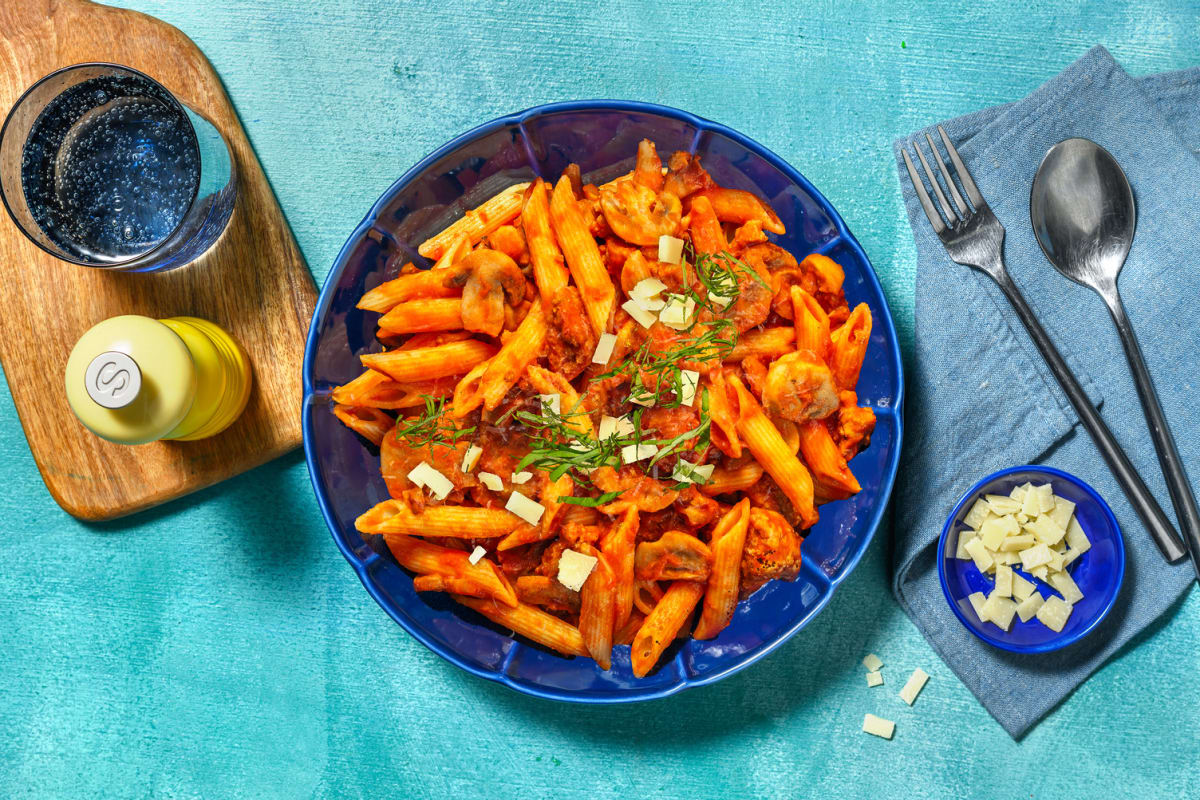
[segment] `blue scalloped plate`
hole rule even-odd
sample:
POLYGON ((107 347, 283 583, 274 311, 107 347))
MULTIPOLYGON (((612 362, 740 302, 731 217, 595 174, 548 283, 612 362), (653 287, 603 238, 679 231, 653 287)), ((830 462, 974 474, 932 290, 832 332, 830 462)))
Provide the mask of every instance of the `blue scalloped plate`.
POLYGON ((308 337, 304 367, 303 425, 305 454, 319 505, 337 544, 373 598, 402 627, 436 653, 473 674, 539 697, 586 703, 625 702, 657 698, 720 679, 764 657, 813 619, 862 557, 883 515, 894 482, 901 445, 903 381, 900 351, 888 307, 870 262, 833 207, 800 173, 764 147, 729 128, 668 107, 625 101, 580 101, 542 106, 489 122, 452 140, 418 163, 385 192, 346 242, 325 282, 308 337), (699 152, 707 169, 721 185, 753 191, 768 199, 789 231, 774 240, 800 258, 813 251, 827 254, 846 268, 845 292, 850 305, 866 301, 875 321, 858 389, 860 401, 874 408, 879 420, 870 446, 851 462, 864 490, 852 499, 821 507, 821 519, 805 539, 803 569, 795 582, 772 582, 739 605, 731 625, 712 641, 680 641, 667 651, 660 666, 643 680, 632 676, 628 646, 615 648, 612 670, 605 672, 589 659, 563 657, 522 640, 438 593, 415 594, 411 577, 390 558, 364 542, 352 523, 360 513, 388 496, 380 474, 378 455, 335 419, 330 410, 329 391, 360 373, 359 354, 380 349, 374 337, 377 314, 354 309, 358 297, 383 281, 394 258, 427 264, 416 252, 418 242, 507 185, 540 176, 553 181, 570 162, 579 163, 585 176, 597 183, 631 170, 638 140, 653 139, 663 154, 679 150, 699 152))

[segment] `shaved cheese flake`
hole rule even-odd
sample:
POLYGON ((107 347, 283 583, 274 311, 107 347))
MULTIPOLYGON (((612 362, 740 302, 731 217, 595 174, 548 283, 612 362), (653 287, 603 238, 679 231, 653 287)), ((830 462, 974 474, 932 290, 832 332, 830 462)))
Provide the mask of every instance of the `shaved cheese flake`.
POLYGON ((691 326, 691 322, 697 304, 693 298, 677 294, 669 294, 664 307, 659 315, 659 321, 664 325, 675 330, 685 330, 691 326))
POLYGON ((866 673, 866 680, 869 687, 875 687, 883 684, 884 682, 881 672, 877 671, 870 671, 866 673))
POLYGON ((895 722, 881 718, 867 712, 864 718, 862 730, 866 733, 890 740, 894 734, 895 722))
POLYGON ((1022 567, 1026 572, 1030 572, 1038 567, 1048 564, 1052 559, 1053 553, 1048 546, 1043 543, 1039 543, 1033 547, 1019 552, 1022 562, 1022 567))
POLYGON ((708 294, 708 298, 711 303, 720 308, 724 309, 734 301, 734 298, 715 294, 710 291, 708 294))
POLYGON ((667 235, 660 235, 658 243, 658 261, 669 264, 679 264, 681 260, 684 241, 676 237, 667 235))
POLYGON ((554 414, 561 416, 561 395, 557 393, 551 394, 538 394, 543 410, 547 409, 551 410, 554 414))
POLYGON ((988 620, 983 610, 986 604, 986 598, 982 592, 975 592, 970 595, 967 598, 981 622, 987 622, 988 620))
POLYGON ((916 668, 898 694, 910 707, 914 704, 915 700, 928 680, 930 676, 920 668, 916 668))
POLYGON ((471 472, 475 467, 482 452, 482 448, 476 445, 470 445, 466 451, 461 466, 461 471, 465 473, 471 472))
POLYGON ((995 587, 994 591, 1003 597, 1012 597, 1013 593, 1014 573, 1011 567, 1006 565, 1002 565, 997 567, 995 575, 995 587))
POLYGON ((476 565, 486 554, 486 550, 481 546, 476 546, 468 557, 469 564, 476 565))
POLYGON ((1060 598, 1052 595, 1039 608, 1036 613, 1036 618, 1053 631, 1058 632, 1062 631, 1072 612, 1073 606, 1060 598))
POLYGON ((1046 514, 1052 511, 1055 506, 1055 499, 1052 484, 1047 483, 1039 486, 1032 487, 1030 491, 1030 495, 1035 495, 1039 506, 1038 511, 1039 514, 1046 514))
POLYGON ((980 537, 985 547, 990 550, 999 550, 1005 538, 1010 535, 1016 535, 1019 531, 1019 527, 1015 519, 1011 516, 991 518, 983 524, 979 531, 980 537))
POLYGON ((956 559, 963 560, 971 560, 972 556, 965 548, 966 544, 977 537, 976 531, 970 530, 964 530, 959 533, 955 556, 956 559))
POLYGON ((1064 528, 1058 526, 1050 515, 1042 515, 1027 524, 1025 529, 1033 533, 1039 541, 1052 547, 1064 538, 1066 532, 1064 528))
POLYGON ((503 482, 500 476, 489 472, 480 472, 477 476, 483 486, 492 491, 502 491, 504 487, 503 482))
POLYGON ((605 414, 601 419, 598 429, 597 435, 599 440, 604 440, 609 438, 615 434, 617 430, 617 418, 605 414))
POLYGON ((1063 597, 1064 601, 1073 605, 1085 597, 1083 593, 1068 572, 1059 572, 1054 574, 1050 575, 1049 582, 1063 597))
POLYGON ((993 591, 984 605, 982 611, 987 615, 988 621, 994 623, 1003 630, 1008 632, 1018 604, 1009 598, 1001 596, 998 592, 993 591))
POLYGON ((425 462, 420 462, 409 474, 409 479, 418 485, 429 489, 436 499, 442 500, 454 489, 454 484, 441 473, 425 462))
POLYGON ((557 580, 565 587, 576 592, 580 591, 597 563, 597 558, 569 549, 565 549, 560 557, 558 565, 557 580))
POLYGON ((635 432, 636 428, 633 422, 626 416, 614 417, 606 415, 601 418, 598 430, 598 438, 603 441, 615 435, 618 437, 623 437, 631 435, 635 432))
POLYGON ((966 525, 971 528, 978 531, 984 522, 988 519, 991 512, 991 508, 985 500, 979 499, 974 504, 963 520, 966 525))
POLYGON ((883 663, 876 654, 870 653, 863 658, 862 662, 868 671, 878 671, 883 665, 883 663))
POLYGON ((644 391, 629 396, 629 402, 646 407, 653 407, 655 404, 655 395, 648 391, 644 391))
POLYGON ((1034 593, 1035 585, 1020 575, 1014 572, 1013 574, 1012 597, 1021 603, 1026 600, 1034 593))
POLYGON ((505 509, 520 517, 531 525, 538 525, 545 510, 543 505, 529 498, 517 491, 513 491, 505 505, 505 509))
POLYGON ((658 449, 657 445, 644 443, 638 443, 623 447, 621 451, 622 461, 627 464, 634 463, 641 460, 650 458, 658 453, 658 449))
POLYGON ((599 336, 596 348, 592 357, 592 363, 604 365, 607 365, 612 356, 617 339, 616 335, 609 333, 603 333, 599 336))
POLYGON ((1012 498, 1007 496, 988 494, 984 498, 993 512, 1000 516, 1017 513, 1022 507, 1012 498))
POLYGON ((510 482, 515 485, 522 485, 528 483, 533 477, 533 473, 526 471, 521 471, 512 474, 510 478, 510 482))
POLYGON ((680 399, 682 404, 690 407, 694 407, 697 389, 701 374, 697 371, 684 369, 680 371, 681 390, 680 399))
POLYGON ((1037 614, 1044 601, 1040 593, 1034 592, 1018 605, 1016 613, 1021 622, 1027 622, 1037 614))
POLYGON ((638 282, 631 290, 629 294, 630 298, 643 299, 656 297, 669 288, 666 284, 657 278, 649 277, 638 282))
POLYGON ((656 316, 650 311, 644 308, 631 299, 622 304, 622 308, 627 313, 644 328, 650 329, 657 320, 656 316))
POLYGON ((704 484, 711 479, 715 466, 710 464, 702 465, 694 465, 681 459, 677 461, 671 478, 679 482, 704 484))
POLYGON ((1069 523, 1073 519, 1074 511, 1077 504, 1067 499, 1055 496, 1053 497, 1054 507, 1046 516, 1058 527, 1065 531, 1069 523))
POLYGON ((974 561, 976 566, 981 572, 985 572, 993 566, 994 560, 988 553, 981 539, 975 537, 963 547, 971 556, 974 561))
POLYGON ((1071 550, 1076 551, 1081 554, 1090 549, 1091 545, 1089 540, 1076 518, 1072 518, 1066 528, 1066 533, 1065 538, 1071 550))

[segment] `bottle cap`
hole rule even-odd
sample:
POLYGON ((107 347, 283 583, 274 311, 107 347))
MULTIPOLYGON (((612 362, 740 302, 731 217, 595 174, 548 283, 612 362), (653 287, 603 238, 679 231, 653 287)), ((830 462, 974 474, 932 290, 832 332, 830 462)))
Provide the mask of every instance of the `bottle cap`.
POLYGON ((141 372, 136 362, 127 354, 116 351, 109 351, 99 355, 88 365, 85 375, 85 387, 90 398, 101 406, 110 409, 117 409, 125 407, 135 400, 141 388, 141 372))

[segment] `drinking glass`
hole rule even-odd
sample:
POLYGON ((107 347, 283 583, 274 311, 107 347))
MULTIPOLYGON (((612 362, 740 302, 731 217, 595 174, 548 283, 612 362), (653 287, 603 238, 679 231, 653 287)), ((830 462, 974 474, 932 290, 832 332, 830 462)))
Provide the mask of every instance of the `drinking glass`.
POLYGON ((151 272, 177 268, 195 259, 215 243, 231 218, 236 195, 236 175, 228 145, 212 123, 179 101, 164 86, 135 69, 108 63, 88 63, 67 67, 43 77, 23 94, 9 113, 0 134, 0 198, 22 232, 44 250, 65 261, 89 267, 122 271, 151 272))

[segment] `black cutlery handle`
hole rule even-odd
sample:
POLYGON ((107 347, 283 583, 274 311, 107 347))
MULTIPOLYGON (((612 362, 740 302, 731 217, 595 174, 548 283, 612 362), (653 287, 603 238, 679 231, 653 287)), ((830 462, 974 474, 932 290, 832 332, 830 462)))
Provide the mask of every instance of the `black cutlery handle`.
POLYGON ((1161 508, 1092 403, 1005 269, 991 273, 1008 299, 1079 416, 1127 497, 1167 561, 1172 563, 1184 557, 1187 551, 1161 508))
POLYGON ((1139 396, 1183 537, 1191 556, 1196 573, 1200 578, 1200 510, 1157 395, 1152 378, 1146 365, 1136 335, 1115 288, 1113 292, 1104 294, 1121 338, 1139 396))

